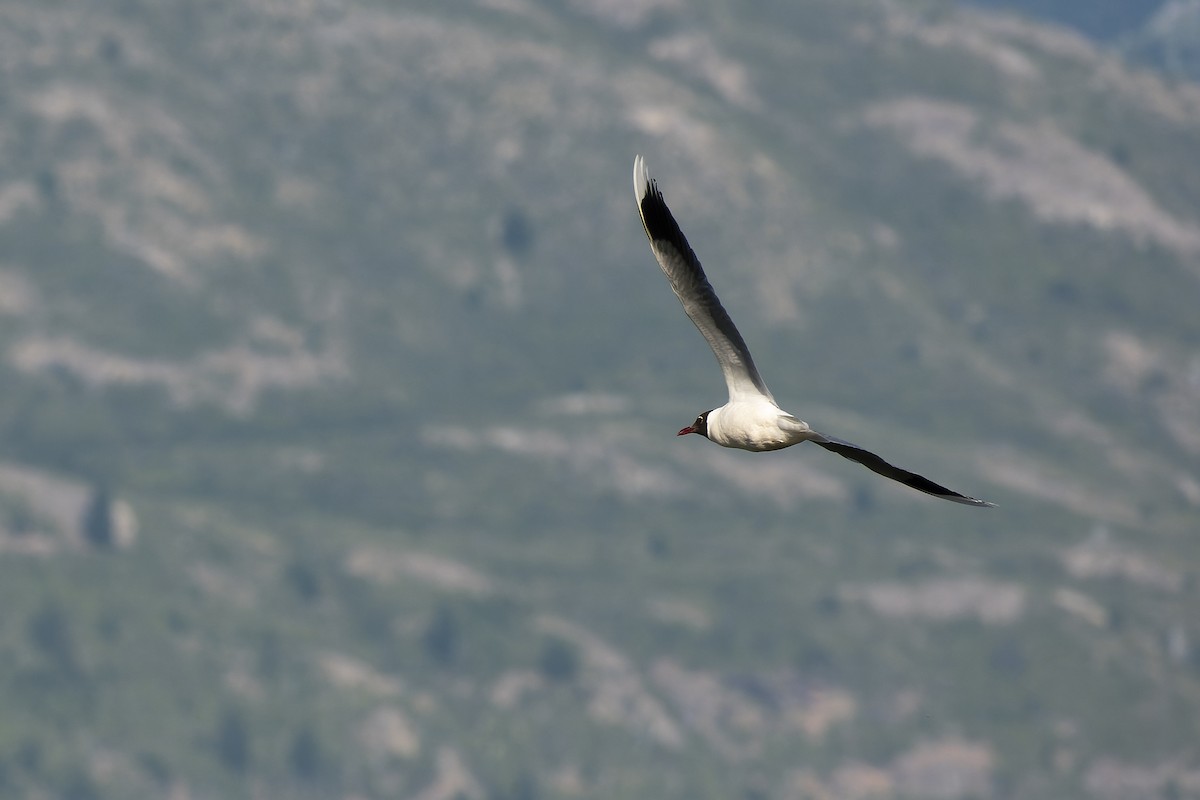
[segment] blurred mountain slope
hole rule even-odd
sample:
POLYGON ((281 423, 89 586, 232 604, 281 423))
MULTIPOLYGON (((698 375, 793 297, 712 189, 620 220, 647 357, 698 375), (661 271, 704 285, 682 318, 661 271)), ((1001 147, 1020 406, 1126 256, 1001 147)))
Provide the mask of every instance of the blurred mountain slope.
POLYGON ((917 2, 686 5, 670 0, 409 3, 10 3, 0 11, 0 336, 1 568, 10 610, 0 628, 0 786, 19 794, 60 796, 667 797, 1111 797, 1195 792, 1200 650, 1195 614, 1200 510, 1199 206, 1200 89, 1130 67, 1076 35, 1004 16, 917 2), (717 369, 656 269, 639 227, 628 173, 642 152, 778 398, 808 421, 1000 506, 994 513, 946 506, 807 448, 755 457, 670 435, 723 396, 717 369), (116 537, 88 536, 82 519, 111 498, 116 537))

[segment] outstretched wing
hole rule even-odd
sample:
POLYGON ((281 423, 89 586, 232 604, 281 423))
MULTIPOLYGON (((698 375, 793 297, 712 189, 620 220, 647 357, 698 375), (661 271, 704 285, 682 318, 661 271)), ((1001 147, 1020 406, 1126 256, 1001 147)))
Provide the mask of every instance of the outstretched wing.
POLYGON ((775 402, 756 368, 745 342, 719 300, 707 278, 701 265, 667 206, 657 184, 649 175, 641 156, 636 156, 634 167, 635 195, 638 201, 639 212, 654 255, 687 314, 711 347, 723 372, 730 397, 763 396, 775 402))
POLYGON ((957 493, 922 476, 892 465, 879 456, 852 443, 833 437, 814 432, 811 441, 830 451, 857 462, 877 473, 925 493, 950 501, 980 507, 994 507, 995 504, 957 493))

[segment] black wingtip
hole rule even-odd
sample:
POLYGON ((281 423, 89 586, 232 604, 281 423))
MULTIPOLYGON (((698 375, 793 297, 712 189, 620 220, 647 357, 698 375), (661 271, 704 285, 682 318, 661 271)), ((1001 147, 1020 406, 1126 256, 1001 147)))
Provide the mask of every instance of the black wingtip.
POLYGON ((951 495, 935 495, 939 498, 975 507, 984 508, 997 508, 996 504, 991 502, 955 493, 951 495))
POLYGON ((691 248, 673 215, 667 206, 664 197, 655 180, 643 171, 645 183, 639 202, 639 208, 645 231, 651 242, 665 241, 682 253, 694 258, 691 248))
POLYGON ((914 474, 909 478, 893 478, 912 488, 938 498, 962 504, 978 507, 996 507, 993 503, 961 494, 919 475, 914 474))
POLYGON ((655 240, 671 240, 679 235, 679 227, 665 203, 663 196, 654 179, 648 179, 645 191, 640 201, 641 214, 648 236, 655 240))

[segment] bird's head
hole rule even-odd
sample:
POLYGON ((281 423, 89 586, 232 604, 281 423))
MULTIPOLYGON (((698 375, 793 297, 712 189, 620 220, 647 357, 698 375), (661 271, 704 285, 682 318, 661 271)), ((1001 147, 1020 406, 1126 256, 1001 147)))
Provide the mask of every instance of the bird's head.
POLYGON ((707 422, 711 409, 700 414, 691 425, 680 430, 676 435, 679 436, 695 433, 708 438, 708 426, 707 422))

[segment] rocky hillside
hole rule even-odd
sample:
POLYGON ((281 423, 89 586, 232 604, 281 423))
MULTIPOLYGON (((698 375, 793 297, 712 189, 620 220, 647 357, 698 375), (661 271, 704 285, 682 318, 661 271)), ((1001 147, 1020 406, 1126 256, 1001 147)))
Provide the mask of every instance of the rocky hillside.
POLYGON ((1200 88, 1130 66, 1077 34, 1009 16, 919 0, 685 4, 676 0, 463 0, 395 5, 374 0, 19 2, 0 7, 0 465, 0 791, 24 797, 617 798, 1115 798, 1200 796, 1200 541, 1200 159, 1200 88), (629 183, 634 153, 643 153, 780 402, 809 422, 1000 507, 988 512, 937 502, 814 448, 752 456, 672 435, 725 392, 711 356, 674 301, 644 242, 629 183))

